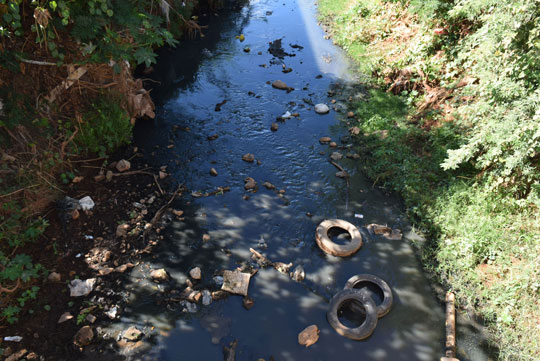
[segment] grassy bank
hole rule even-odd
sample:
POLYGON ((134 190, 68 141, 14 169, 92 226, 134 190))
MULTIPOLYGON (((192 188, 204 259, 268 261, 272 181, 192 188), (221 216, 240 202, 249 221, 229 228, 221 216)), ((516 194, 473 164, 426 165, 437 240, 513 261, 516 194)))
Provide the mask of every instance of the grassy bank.
POLYGON ((372 78, 368 99, 350 105, 357 118, 350 126, 365 162, 365 172, 379 185, 395 190, 403 196, 410 216, 430 234, 431 241, 423 250, 424 265, 436 274, 444 285, 455 291, 461 306, 473 309, 487 320, 493 341, 500 349, 500 360, 536 360, 540 359, 540 187, 540 71, 540 5, 536 1, 518 0, 497 2, 468 0, 453 2, 435 0, 417 1, 320 0, 319 5, 321 19, 327 26, 334 40, 357 60, 358 68, 372 78))

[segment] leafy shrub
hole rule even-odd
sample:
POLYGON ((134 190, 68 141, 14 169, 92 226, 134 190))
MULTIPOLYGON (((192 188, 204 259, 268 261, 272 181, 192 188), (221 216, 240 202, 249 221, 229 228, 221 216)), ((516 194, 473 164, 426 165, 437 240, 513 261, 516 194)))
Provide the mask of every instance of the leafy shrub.
POLYGON ((88 151, 98 153, 102 155, 114 150, 120 146, 129 143, 131 136, 132 127, 129 117, 120 105, 120 100, 116 97, 107 98, 103 96, 96 103, 92 104, 90 109, 83 115, 83 123, 81 127, 81 132, 77 139, 79 143, 85 147, 88 151))
POLYGON ((29 288, 33 281, 45 274, 45 269, 39 264, 34 264, 31 257, 27 254, 16 252, 27 243, 36 241, 46 228, 48 224, 44 219, 26 219, 18 204, 12 203, 4 203, 0 210, 0 242, 0 305, 1 309, 0 319, 4 319, 11 323, 17 321, 20 309, 28 299, 35 299, 39 287, 34 286, 29 288), (13 302, 17 301, 18 305, 13 302), (14 298, 19 295, 17 299, 14 298))

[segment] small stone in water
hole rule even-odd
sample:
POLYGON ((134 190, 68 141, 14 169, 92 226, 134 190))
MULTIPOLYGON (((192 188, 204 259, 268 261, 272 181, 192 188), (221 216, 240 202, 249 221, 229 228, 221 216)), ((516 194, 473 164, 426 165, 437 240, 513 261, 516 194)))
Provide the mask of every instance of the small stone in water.
POLYGON ((337 152, 333 152, 330 156, 331 159, 335 161, 340 160, 344 157, 343 156, 341 153, 337 152))
POLYGON ((254 305, 254 300, 248 296, 245 296, 243 299, 243 307, 248 310, 252 308, 254 305))
POLYGON ((331 142, 331 138, 329 137, 321 137, 319 140, 320 143, 323 144, 327 144, 331 142))
POLYGON ((279 125, 278 124, 274 122, 274 123, 271 124, 271 131, 277 131, 279 127, 279 125))
POLYGON ((253 162, 255 158, 253 154, 249 153, 246 154, 242 156, 242 160, 246 161, 247 162, 253 162))
POLYGON ((202 270, 198 267, 195 267, 189 271, 190 277, 191 277, 196 280, 200 280, 202 276, 201 271, 202 270))
POLYGON ((318 341, 319 337, 319 333, 320 331, 316 325, 311 325, 306 328, 302 331, 300 333, 298 336, 298 343, 307 347, 311 346, 312 345, 318 341))
POLYGON ((217 170, 215 168, 211 168, 210 171, 210 175, 215 176, 219 175, 218 174, 217 170))
POLYGON ((316 104, 315 107, 315 112, 319 114, 326 114, 330 111, 329 107, 325 104, 316 104))

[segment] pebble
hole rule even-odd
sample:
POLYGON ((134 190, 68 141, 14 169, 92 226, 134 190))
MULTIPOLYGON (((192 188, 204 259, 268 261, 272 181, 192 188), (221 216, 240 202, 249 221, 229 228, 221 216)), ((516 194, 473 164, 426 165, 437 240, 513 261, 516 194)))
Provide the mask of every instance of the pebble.
POLYGON ((315 107, 315 112, 319 114, 325 114, 329 113, 330 109, 329 108, 326 104, 316 104, 315 107))
POLYGON ((135 342, 141 339, 143 335, 143 332, 136 327, 132 326, 123 332, 122 337, 123 338, 129 341, 134 342, 135 342))
POLYGON ((268 182, 264 182, 262 185, 269 190, 272 190, 276 188, 272 183, 268 182))
POLYGON ((61 280, 61 275, 59 273, 55 272, 51 272, 48 277, 48 280, 51 282, 60 282, 61 280))
POLYGON ((256 181, 252 178, 250 177, 248 177, 244 179, 245 184, 244 186, 245 190, 251 190, 255 189, 257 185, 256 181))
POLYGON ((94 337, 94 333, 92 327, 88 326, 84 326, 78 331, 74 337, 74 344, 80 347, 83 347, 89 345, 92 341, 94 337))
POLYGON ((253 162, 255 158, 253 154, 249 153, 246 154, 242 156, 242 160, 246 161, 247 162, 253 162))
POLYGON ((350 118, 354 118, 355 115, 354 112, 350 111, 347 113, 347 117, 350 118))
POLYGON ((210 171, 210 175, 215 176, 219 175, 218 174, 217 170, 215 168, 211 168, 210 171))
POLYGON ((274 122, 274 123, 271 124, 271 131, 277 131, 279 127, 279 125, 278 124, 274 122))
POLYGON ((116 163, 116 169, 120 172, 124 172, 130 169, 131 165, 131 164, 128 160, 122 159, 116 163))
POLYGON ((340 160, 344 157, 343 156, 341 153, 337 152, 333 152, 330 156, 331 159, 335 161, 340 160))
POLYGON ((170 278, 169 277, 165 269, 162 268, 162 269, 153 270, 150 274, 151 278, 155 281, 166 281, 170 278))
POLYGON ((331 138, 329 137, 321 137, 319 140, 320 144, 327 144, 331 142, 331 138))
POLYGON ((74 316, 69 312, 66 312, 62 314, 57 322, 59 324, 67 321, 71 319, 73 319, 74 316))
POLYGON ((330 142, 329 146, 333 148, 337 147, 337 143, 335 142, 330 142))
POLYGON ((317 325, 313 325, 306 327, 304 330, 299 333, 298 338, 298 343, 303 346, 308 347, 314 344, 318 341, 320 331, 317 325))
POLYGON ((189 272, 190 277, 196 280, 200 280, 202 276, 202 273, 200 268, 198 267, 193 267, 189 272))
POLYGON ((116 237, 118 238, 122 237, 126 237, 129 229, 129 225, 124 223, 117 226, 116 231, 116 237))
POLYGON ((248 296, 245 296, 243 299, 243 307, 248 310, 250 310, 254 305, 254 300, 248 296))
POLYGON ((280 80, 274 80, 276 81, 272 82, 272 87, 278 89, 283 90, 287 90, 288 92, 291 88, 284 82, 280 80))
POLYGON ((175 216, 180 217, 184 214, 184 211, 183 210, 179 210, 173 209, 172 212, 175 216))
POLYGON ((211 238, 209 234, 203 234, 202 239, 203 242, 207 242, 210 241, 211 238))
POLYGON ((305 278, 305 272, 304 268, 300 265, 298 265, 291 274, 292 279, 297 282, 300 282, 304 280, 305 278))

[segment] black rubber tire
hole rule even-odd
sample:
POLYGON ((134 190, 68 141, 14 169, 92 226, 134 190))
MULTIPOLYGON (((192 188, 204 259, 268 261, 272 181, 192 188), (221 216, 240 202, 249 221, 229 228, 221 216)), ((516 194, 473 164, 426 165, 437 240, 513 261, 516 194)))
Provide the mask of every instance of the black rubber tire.
POLYGON ((362 340, 370 336, 376 327, 378 318, 377 315, 376 306, 372 298, 364 293, 351 289, 347 289, 339 292, 332 298, 327 315, 327 319, 329 323, 335 330, 339 334, 350 339, 357 340, 362 340), (347 327, 340 322, 338 316, 338 312, 343 303, 348 300, 355 300, 360 302, 363 306, 366 316, 365 321, 359 327, 353 328, 347 327))
POLYGON ((393 296, 392 291, 388 284, 385 281, 378 277, 370 274, 360 274, 352 277, 346 282, 344 289, 353 289, 354 291, 356 285, 360 283, 365 282, 371 283, 375 285, 380 288, 383 294, 383 299, 382 303, 376 306, 378 319, 389 313, 393 302, 393 296))
POLYGON ((316 242, 320 249, 326 253, 334 256, 347 257, 357 252, 362 247, 362 237, 358 229, 352 224, 346 221, 338 219, 332 219, 328 220, 325 220, 319 224, 316 230, 316 242), (340 245, 333 242, 328 235, 328 231, 332 228, 339 228, 348 232, 351 238, 351 241, 345 245, 340 245))

